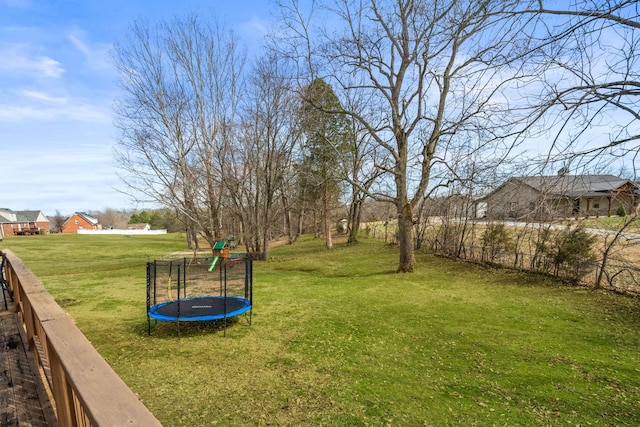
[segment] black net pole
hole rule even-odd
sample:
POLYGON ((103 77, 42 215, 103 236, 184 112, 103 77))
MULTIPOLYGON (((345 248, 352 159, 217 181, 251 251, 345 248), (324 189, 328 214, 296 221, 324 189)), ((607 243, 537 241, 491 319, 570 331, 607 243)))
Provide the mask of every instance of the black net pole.
POLYGON ((223 269, 224 259, 220 259, 222 260, 219 260, 219 295, 223 296, 223 269))
POLYGON ((181 272, 180 265, 178 265, 177 268, 178 269, 177 274, 177 287, 178 293, 177 306, 177 310, 178 320, 180 317, 180 300, 179 296, 180 294, 180 290, 181 272))
MULTIPOLYGON (((183 293, 183 298, 187 299, 186 298, 186 286, 187 282, 186 278, 187 270, 187 261, 186 257, 184 258, 183 259, 183 279, 182 283, 183 293)), ((179 294, 178 296, 178 300, 180 298, 179 294)))
POLYGON ((171 282, 173 279, 172 273, 173 269, 173 261, 170 260, 169 263, 169 275, 168 273, 169 281, 169 289, 167 289, 167 291, 170 297, 170 299, 172 299, 171 295, 171 291, 170 286, 171 286, 171 282))
POLYGON ((249 258, 245 258, 245 267, 244 294, 244 298, 247 299, 249 298, 249 258))
POLYGON ((248 260, 249 278, 249 298, 251 309, 250 307, 249 316, 249 324, 251 325, 252 318, 253 298, 253 261, 250 257, 248 260))
POLYGON ((224 293, 223 297, 224 323, 224 335, 226 338, 227 320, 227 263, 225 262, 223 263, 224 269, 224 293))
POLYGON ((147 312, 148 328, 148 333, 150 336, 151 330, 151 326, 150 324, 151 322, 149 314, 150 309, 151 305, 150 306, 151 300, 151 280, 150 276, 151 264, 148 262, 146 265, 146 292, 147 290, 146 299, 147 312))
POLYGON ((178 263, 177 280, 177 293, 178 297, 177 302, 177 330, 178 338, 180 338, 180 313, 181 309, 180 296, 180 291, 181 271, 180 266, 178 263))

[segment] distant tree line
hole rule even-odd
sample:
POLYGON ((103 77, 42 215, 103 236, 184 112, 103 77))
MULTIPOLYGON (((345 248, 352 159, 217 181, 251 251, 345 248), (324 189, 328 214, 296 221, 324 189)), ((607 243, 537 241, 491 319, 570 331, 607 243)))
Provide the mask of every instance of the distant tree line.
MULTIPOLYGON (((138 211, 132 210, 107 208, 103 210, 92 210, 85 213, 97 219, 100 225, 105 229, 127 229, 128 224, 135 224, 142 223, 149 224, 151 228, 156 230, 163 229, 169 232, 179 232, 184 231, 183 224, 178 218, 174 211, 163 208, 159 209, 138 211)), ((64 224, 68 217, 64 215, 57 209, 54 215, 49 217, 51 232, 56 233, 61 232, 64 224)))

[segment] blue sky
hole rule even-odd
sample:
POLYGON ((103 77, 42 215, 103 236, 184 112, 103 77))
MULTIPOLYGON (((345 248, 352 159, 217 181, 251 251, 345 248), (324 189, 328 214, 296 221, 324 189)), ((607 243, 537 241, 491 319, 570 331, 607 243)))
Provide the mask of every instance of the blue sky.
POLYGON ((0 0, 0 207, 16 210, 41 210, 48 215, 54 215, 57 209, 63 214, 91 210, 144 208, 116 189, 122 187, 116 172, 113 156, 116 132, 113 123, 112 104, 119 94, 115 83, 117 75, 108 55, 114 43, 123 39, 132 20, 143 17, 152 21, 167 20, 193 12, 205 14, 214 13, 222 18, 251 49, 259 45, 270 18, 268 0, 205 1, 185 0, 113 0, 109 1, 75 0, 0 0))

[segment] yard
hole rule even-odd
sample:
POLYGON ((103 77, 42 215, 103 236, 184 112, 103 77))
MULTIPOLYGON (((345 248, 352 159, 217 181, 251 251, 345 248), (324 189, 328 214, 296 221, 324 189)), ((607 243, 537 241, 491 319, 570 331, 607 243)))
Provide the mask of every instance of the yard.
POLYGON ((0 247, 11 249, 36 274, 99 351, 165 426, 246 425, 594 425, 639 426, 638 404, 640 396, 640 302, 638 298, 568 286, 536 276, 418 254, 418 270, 412 274, 396 274, 397 250, 372 239, 350 246, 339 244, 331 251, 324 250, 324 242, 307 237, 295 245, 274 248, 268 261, 254 263, 254 305, 252 326, 242 317, 223 334, 215 325, 181 325, 179 338, 174 323, 160 323, 149 337, 145 309, 145 262, 184 249, 184 238, 178 235, 124 237, 120 236, 48 235, 6 238, 0 247))

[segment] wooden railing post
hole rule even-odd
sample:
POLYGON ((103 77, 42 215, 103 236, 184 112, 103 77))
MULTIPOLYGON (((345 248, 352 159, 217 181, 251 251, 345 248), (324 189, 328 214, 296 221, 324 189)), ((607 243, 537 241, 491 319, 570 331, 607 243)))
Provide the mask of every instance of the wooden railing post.
POLYGON ((75 410, 73 407, 73 399, 71 391, 66 379, 66 377, 62 363, 55 352, 48 354, 48 361, 51 371, 51 380, 52 378, 51 390, 55 403, 59 426, 67 426, 71 427, 76 426, 74 414, 75 410))

